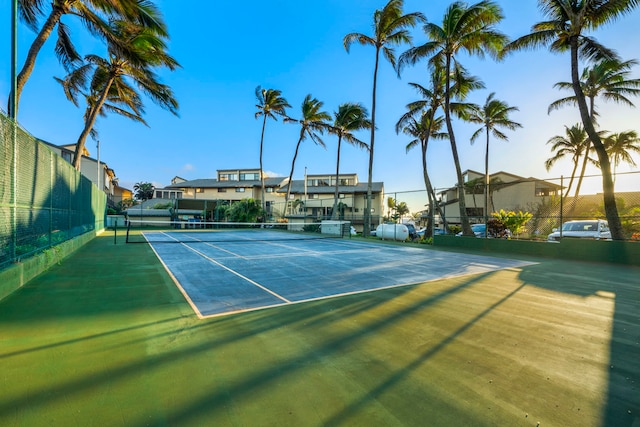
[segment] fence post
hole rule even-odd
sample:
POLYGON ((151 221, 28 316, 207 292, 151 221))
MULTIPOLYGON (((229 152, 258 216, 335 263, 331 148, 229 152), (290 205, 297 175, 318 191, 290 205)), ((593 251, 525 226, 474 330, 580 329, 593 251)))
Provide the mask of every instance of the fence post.
POLYGON ((562 234, 563 216, 563 198, 564 200, 563 191, 563 175, 561 175, 560 180, 560 188, 561 192, 560 203, 560 225, 559 223, 560 238, 562 238, 562 234))

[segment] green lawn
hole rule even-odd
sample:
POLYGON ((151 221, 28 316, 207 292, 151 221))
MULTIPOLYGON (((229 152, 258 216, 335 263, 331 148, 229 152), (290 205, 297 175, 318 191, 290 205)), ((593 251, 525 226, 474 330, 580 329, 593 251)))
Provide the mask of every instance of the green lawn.
POLYGON ((393 289, 204 320, 198 320, 148 246, 114 244, 112 235, 104 234, 0 303, 0 426, 146 426, 151 425, 210 426, 536 426, 640 426, 640 268, 540 259, 537 265, 393 289))

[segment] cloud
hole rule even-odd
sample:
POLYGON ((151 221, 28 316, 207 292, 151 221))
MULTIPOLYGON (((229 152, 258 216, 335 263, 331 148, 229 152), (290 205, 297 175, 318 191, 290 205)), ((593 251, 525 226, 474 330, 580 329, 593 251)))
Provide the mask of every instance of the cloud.
POLYGON ((263 170, 263 174, 264 173, 266 177, 283 177, 286 176, 281 173, 271 171, 263 170))
POLYGON ((192 164, 188 163, 182 167, 181 171, 186 172, 192 171, 196 169, 192 164))

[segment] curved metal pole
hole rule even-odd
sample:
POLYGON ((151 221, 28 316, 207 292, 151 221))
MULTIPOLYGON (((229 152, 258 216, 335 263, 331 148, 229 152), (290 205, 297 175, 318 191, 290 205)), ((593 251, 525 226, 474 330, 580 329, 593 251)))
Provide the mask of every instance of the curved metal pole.
POLYGON ((16 122, 17 120, 17 105, 16 101, 17 85, 17 32, 18 10, 18 0, 12 0, 11 36, 11 93, 9 117, 16 122))

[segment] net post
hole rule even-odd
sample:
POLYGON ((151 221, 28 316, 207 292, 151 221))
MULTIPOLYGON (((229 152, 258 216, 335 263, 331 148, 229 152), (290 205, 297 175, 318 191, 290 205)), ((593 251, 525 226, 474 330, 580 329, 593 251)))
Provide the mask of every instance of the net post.
POLYGON ((117 228, 118 218, 115 218, 114 227, 114 245, 118 244, 117 243, 117 228))
POLYGON ((129 235, 131 227, 131 220, 127 221, 126 230, 126 234, 125 243, 130 243, 129 239, 129 235))

